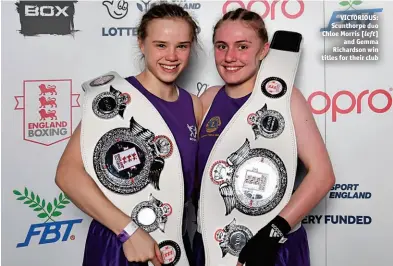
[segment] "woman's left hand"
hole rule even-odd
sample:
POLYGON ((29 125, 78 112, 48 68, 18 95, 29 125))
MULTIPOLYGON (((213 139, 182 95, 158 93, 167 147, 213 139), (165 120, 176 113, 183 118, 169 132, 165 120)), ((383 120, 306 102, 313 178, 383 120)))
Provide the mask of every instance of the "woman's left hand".
POLYGON ((276 261, 277 254, 282 244, 287 240, 286 236, 291 229, 289 224, 283 217, 277 216, 268 224, 264 227, 255 235, 249 240, 240 252, 238 262, 236 266, 241 266, 245 263, 247 264, 244 266, 274 266, 276 261))

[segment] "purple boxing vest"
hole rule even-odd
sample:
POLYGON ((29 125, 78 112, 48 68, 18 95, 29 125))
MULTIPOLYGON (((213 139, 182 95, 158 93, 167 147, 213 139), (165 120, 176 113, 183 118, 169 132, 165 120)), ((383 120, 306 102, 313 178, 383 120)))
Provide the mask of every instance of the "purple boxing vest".
MULTIPOLYGON (((243 97, 235 99, 228 96, 224 86, 217 93, 205 118, 201 126, 198 146, 197 177, 195 189, 196 199, 194 203, 197 207, 197 201, 199 197, 202 175, 210 153, 218 137, 234 115, 248 99, 251 93, 243 97)), ((302 227, 288 236, 288 240, 286 242, 281 248, 278 255, 276 266, 308 266, 310 265, 308 244, 306 230, 302 227)), ((202 236, 198 231, 195 235, 193 243, 193 262, 195 266, 205 266, 202 236)))
POLYGON ((198 189, 202 178, 203 172, 209 156, 210 152, 214 145, 218 137, 234 115, 248 99, 251 94, 245 96, 237 99, 231 98, 226 94, 224 87, 222 87, 216 95, 200 129, 199 137, 198 150, 197 171, 198 181, 197 179, 198 189))
POLYGON ((159 112, 173 134, 180 153, 185 184, 185 201, 189 201, 193 190, 195 176, 197 145, 197 133, 196 122, 191 95, 183 89, 179 88, 179 97, 177 101, 173 102, 168 102, 158 97, 146 90, 138 80, 134 77, 130 77, 126 79, 145 96, 159 112))
MULTIPOLYGON (((185 190, 185 202, 189 201, 194 187, 197 147, 197 133, 196 122, 191 94, 183 89, 179 88, 179 96, 177 100, 173 102, 168 102, 156 96, 145 89, 142 85, 135 77, 132 76, 125 79, 132 85, 142 93, 152 104, 158 111, 170 129, 174 137, 180 153, 184 178, 185 190)), ((148 263, 131 263, 125 258, 121 243, 117 239, 115 234, 97 221, 93 220, 90 226, 86 242, 84 256, 83 266, 148 266, 148 263)), ((191 264, 191 252, 188 234, 184 234, 183 239, 184 245, 191 264)))

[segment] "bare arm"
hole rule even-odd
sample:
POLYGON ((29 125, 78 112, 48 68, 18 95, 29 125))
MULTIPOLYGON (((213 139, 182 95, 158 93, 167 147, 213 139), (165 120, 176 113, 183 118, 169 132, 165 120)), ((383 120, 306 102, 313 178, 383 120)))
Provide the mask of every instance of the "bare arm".
POLYGON ((196 96, 192 94, 191 93, 193 103, 194 111, 195 116, 197 124, 197 128, 199 128, 202 120, 203 113, 203 109, 202 104, 199 98, 196 96))
POLYGON ((200 97, 200 99, 202 107, 202 119, 206 114, 210 107, 216 95, 222 86, 211 86, 213 87, 209 87, 200 97))
POLYGON ((291 109, 297 143, 298 154, 308 171, 303 181, 294 194, 285 208, 281 211, 280 216, 286 219, 292 228, 302 220, 325 196, 329 191, 335 182, 335 177, 329 156, 324 143, 309 107, 303 95, 298 89, 294 88, 291 99, 291 109))
POLYGON ((68 143, 64 152, 59 162, 57 169, 55 181, 61 190, 65 192, 76 206, 90 216, 104 225, 116 234, 119 234, 123 229, 131 220, 131 219, 109 201, 101 191, 92 178, 85 171, 81 155, 80 146, 80 124, 79 124, 68 143))
MULTIPOLYGON (((215 87, 211 87, 206 90, 200 97, 195 97, 198 99, 193 98, 194 107, 196 119, 197 119, 198 137, 199 139, 199 134, 203 119, 213 100, 220 87, 216 86, 215 87)), ((199 180, 197 175, 196 173, 196 177, 194 180, 194 190, 192 195, 192 199, 193 203, 196 206, 195 211, 197 211, 198 206, 198 202, 200 190, 201 180, 199 180)))

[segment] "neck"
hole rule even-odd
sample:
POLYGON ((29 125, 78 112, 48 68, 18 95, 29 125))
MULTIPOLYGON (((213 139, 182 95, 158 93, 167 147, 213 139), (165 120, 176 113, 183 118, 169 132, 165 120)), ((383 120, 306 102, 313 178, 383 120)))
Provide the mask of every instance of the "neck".
POLYGON ((178 98, 178 94, 177 89, 174 84, 175 83, 165 83, 161 81, 153 75, 150 71, 146 70, 143 71, 143 72, 136 76, 136 79, 142 84, 144 88, 154 95, 166 101, 172 102, 177 100, 178 98))
POLYGON ((254 88, 257 75, 254 75, 253 77, 246 81, 240 84, 226 84, 225 86, 225 90, 228 96, 232 98, 240 98, 245 96, 251 93, 252 92, 254 88))

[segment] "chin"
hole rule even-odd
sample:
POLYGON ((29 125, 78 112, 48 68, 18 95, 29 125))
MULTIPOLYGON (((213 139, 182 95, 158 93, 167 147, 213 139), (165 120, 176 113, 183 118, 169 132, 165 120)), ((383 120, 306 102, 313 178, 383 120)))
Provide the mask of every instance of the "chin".
POLYGON ((171 73, 166 72, 159 69, 156 73, 157 77, 162 81, 166 83, 171 83, 175 82, 178 77, 182 71, 182 68, 180 68, 175 71, 171 73))
POLYGON ((244 78, 232 75, 223 75, 221 76, 223 80, 224 80, 226 84, 231 85, 236 85, 241 84, 244 80, 244 78))
POLYGON ((171 83, 175 82, 175 81, 179 75, 179 73, 173 73, 169 74, 167 73, 163 73, 160 71, 155 71, 154 74, 154 76, 162 82, 167 83, 171 83))
POLYGON ((250 80, 255 74, 255 73, 243 71, 244 72, 230 73, 226 72, 220 73, 221 78, 225 81, 226 84, 234 86, 236 85, 240 85, 250 80))
POLYGON ((230 84, 234 84, 239 83, 242 79, 243 81, 243 77, 242 73, 236 72, 238 73, 229 73, 228 71, 222 70, 218 72, 220 76, 225 82, 225 83, 230 84))
POLYGON ((158 73, 157 78, 160 80, 165 83, 171 83, 175 82, 178 76, 178 74, 174 74, 170 75, 166 74, 159 74, 158 73))

